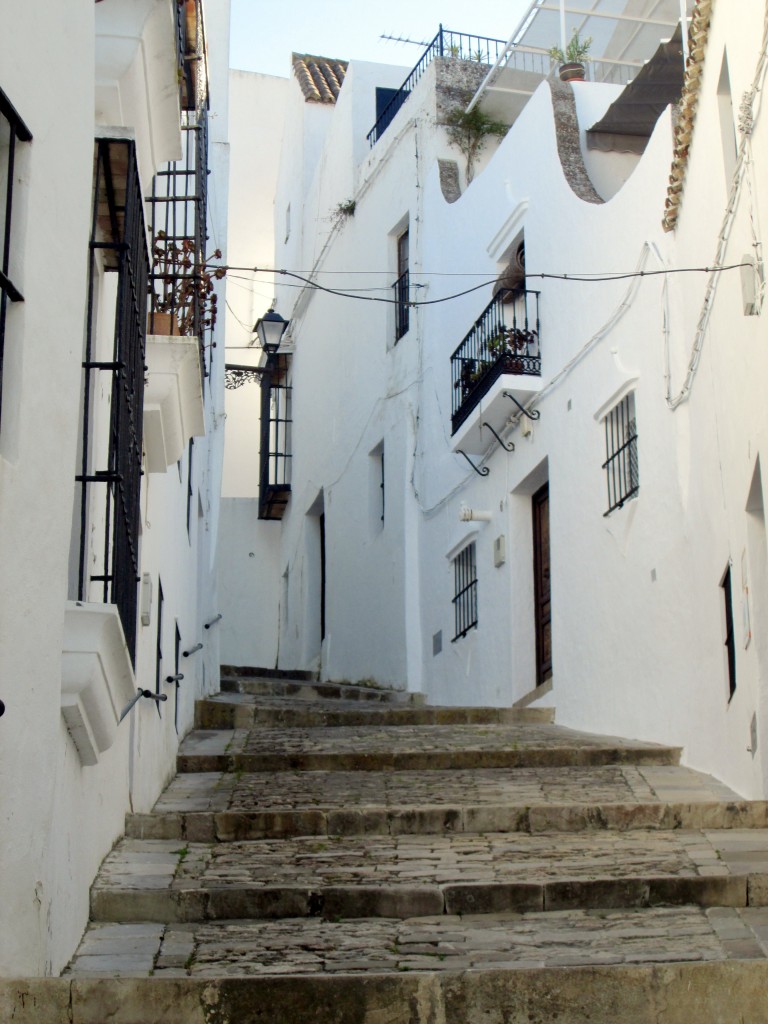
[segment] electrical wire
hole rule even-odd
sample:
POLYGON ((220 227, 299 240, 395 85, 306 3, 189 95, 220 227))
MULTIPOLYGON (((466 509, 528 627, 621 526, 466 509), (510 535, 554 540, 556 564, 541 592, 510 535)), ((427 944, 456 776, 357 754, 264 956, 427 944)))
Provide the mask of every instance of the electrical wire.
MULTIPOLYGON (((400 299, 360 294, 361 291, 384 290, 379 287, 365 289, 347 290, 331 288, 298 273, 283 269, 231 266, 227 264, 224 268, 228 275, 233 271, 246 272, 257 274, 263 273, 291 277, 303 283, 299 286, 292 287, 306 287, 341 297, 366 301, 379 302, 398 306, 405 305, 411 308, 434 305, 460 298, 496 283, 496 277, 484 281, 469 288, 439 298, 420 300, 409 300, 405 303, 400 299)), ((663 276, 682 273, 705 273, 711 275, 752 265, 743 263, 703 267, 671 268, 650 271, 638 270, 608 274, 580 274, 526 273, 526 279, 547 279, 581 283, 598 283, 654 276, 663 276)), ((417 283, 415 287, 425 287, 417 283)))

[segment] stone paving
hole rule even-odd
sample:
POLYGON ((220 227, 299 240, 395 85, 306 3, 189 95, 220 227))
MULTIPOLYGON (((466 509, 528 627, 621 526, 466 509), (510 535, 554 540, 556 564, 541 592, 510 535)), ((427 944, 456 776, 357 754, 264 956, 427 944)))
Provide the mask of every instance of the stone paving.
MULTIPOLYGON (((273 1006, 250 1019, 355 1024, 435 1020, 447 1024, 524 1020, 547 1024, 556 1018, 530 1009, 515 1017, 503 1007, 549 970, 548 992, 561 983, 581 992, 578 971, 674 968, 680 985, 684 966, 734 965, 756 1001, 762 982, 745 973, 748 964, 765 964, 768 982, 768 803, 746 801, 714 779, 679 766, 675 748, 568 731, 535 714, 503 723, 493 716, 426 725, 419 705, 376 690, 352 698, 347 689, 258 677, 227 681, 241 692, 205 703, 232 726, 198 731, 184 741, 177 775, 150 814, 128 816, 127 835, 106 858, 92 891, 93 920, 68 970, 70 979, 163 979, 221 985, 228 979, 294 983, 286 990, 254 989, 247 1006, 273 1006), (393 989, 363 1013, 361 991, 347 988, 349 1005, 307 987, 313 977, 347 985, 360 978, 372 1000, 377 978, 392 978, 393 989), (459 979, 419 1010, 417 990, 404 987, 403 976, 459 979), (485 1010, 466 1009, 478 983, 485 1010), (384 717, 367 714, 361 725, 360 705, 370 702, 384 717), (306 712, 320 716, 326 726, 307 725, 306 712), (393 1008, 398 991, 411 1010, 393 1008), (302 1012, 281 1009, 303 999, 302 1012), (506 988, 505 972, 521 980, 506 988), (274 713, 287 716, 276 728, 274 713)), ((612 1006, 631 996, 636 975, 594 975, 594 995, 583 999, 585 1008, 615 989, 612 1006)), ((205 989, 166 1021, 182 1024, 201 1000, 225 998, 225 989, 205 989)), ((642 1020, 665 1021, 663 1002, 654 1004, 642 1020)), ((593 1021, 608 1024, 628 1020, 615 1011, 593 1021)), ((567 1021, 588 1019, 575 1009, 567 1021)), ((718 975, 705 975, 715 992, 718 975)), ((582 1006, 578 993, 566 1002, 582 1006)))
POLYGON ((343 771, 232 773, 198 773, 177 775, 156 804, 154 813, 184 811, 337 808, 355 805, 386 807, 437 805, 457 806, 510 804, 529 806, 535 804, 591 804, 658 801, 687 803, 698 802, 739 801, 738 795, 714 778, 674 766, 573 766, 566 772, 558 768, 531 768, 378 772, 343 771))
POLYGON ((487 724, 432 726, 339 726, 331 728, 265 728, 195 731, 181 746, 178 762, 181 771, 277 771, 292 768, 303 770, 426 770, 529 766, 551 766, 629 763, 677 764, 680 752, 673 747, 577 732, 546 723, 527 723, 512 725, 487 724))

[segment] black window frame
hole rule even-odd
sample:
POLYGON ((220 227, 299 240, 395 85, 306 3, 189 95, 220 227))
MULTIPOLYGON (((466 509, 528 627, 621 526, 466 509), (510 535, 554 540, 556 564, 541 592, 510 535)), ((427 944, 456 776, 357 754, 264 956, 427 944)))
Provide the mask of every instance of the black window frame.
POLYGON ((454 569, 454 594, 452 601, 454 608, 454 631, 453 642, 465 637, 471 629, 478 627, 477 574, 477 565, 476 542, 472 541, 460 550, 452 561, 454 569))
POLYGON ((635 497, 639 490, 639 472, 637 446, 638 435, 636 414, 635 391, 630 391, 617 403, 611 409, 604 418, 606 459, 601 466, 606 474, 608 505, 604 517, 623 506, 627 501, 635 497))
MULTIPOLYGON (((2 407, 2 385, 6 319, 8 302, 24 302, 24 297, 19 288, 18 281, 14 281, 11 273, 13 208, 14 204, 14 181, 17 143, 28 143, 32 141, 32 134, 4 91, 0 87, 0 120, 7 125, 8 137, 8 149, 4 161, 5 195, 0 195, 0 208, 4 208, 1 220, 2 232, 0 236, 0 412, 2 407)), ((0 181, 4 174, 0 171, 0 181)))

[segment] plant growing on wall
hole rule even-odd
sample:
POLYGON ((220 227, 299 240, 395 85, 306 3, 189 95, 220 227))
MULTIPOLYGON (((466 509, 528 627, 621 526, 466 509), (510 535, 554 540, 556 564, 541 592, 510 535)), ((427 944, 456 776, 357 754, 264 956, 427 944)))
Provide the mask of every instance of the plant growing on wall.
MULTIPOLYGON (((154 288, 153 314, 166 314, 170 320, 166 333, 190 336, 195 333, 195 309, 199 312, 199 330, 213 329, 217 316, 217 298, 214 281, 225 278, 226 267, 212 267, 210 261, 222 259, 222 252, 218 249, 201 262, 196 262, 194 239, 184 238, 178 241, 170 241, 164 231, 158 231, 153 242, 152 253, 152 276, 154 288)), ((154 325, 154 333, 161 333, 154 325)))
POLYGON ((356 208, 356 201, 353 199, 348 199, 339 203, 332 212, 329 218, 334 226, 340 227, 348 218, 354 216, 356 208))
POLYGON ((509 126, 491 119, 476 106, 468 113, 461 104, 449 113, 445 121, 446 129, 450 142, 458 147, 465 157, 467 183, 471 182, 477 157, 484 149, 489 137, 503 138, 509 130, 509 126))

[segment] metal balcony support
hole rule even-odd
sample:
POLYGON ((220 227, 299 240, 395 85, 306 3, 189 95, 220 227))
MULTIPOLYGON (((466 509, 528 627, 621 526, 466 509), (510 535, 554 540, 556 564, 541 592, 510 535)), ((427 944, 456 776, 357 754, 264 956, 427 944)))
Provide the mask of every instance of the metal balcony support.
POLYGON ((190 656, 203 648, 204 646, 202 642, 201 642, 196 645, 188 650, 183 651, 182 653, 185 658, 190 656))
POLYGON ((463 450, 457 449, 456 453, 462 455, 477 474, 483 477, 487 477, 490 473, 489 467, 485 466, 480 467, 476 466, 463 450))
POLYGON ((216 624, 223 618, 223 614, 220 613, 203 625, 206 630, 211 628, 212 626, 216 624))
POLYGON ((512 441, 505 442, 491 425, 487 422, 483 422, 483 426, 489 429, 503 449, 509 452, 513 452, 515 449, 515 445, 512 441))
POLYGON ((531 420, 536 420, 540 419, 540 410, 527 410, 517 399, 514 395, 507 391, 503 391, 504 396, 512 401, 517 406, 521 413, 531 420))
POLYGON ((184 673, 177 673, 174 675, 170 675, 166 677, 165 681, 167 684, 171 684, 175 683, 178 687, 179 682, 184 679, 184 673))

